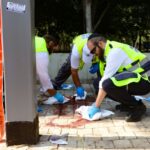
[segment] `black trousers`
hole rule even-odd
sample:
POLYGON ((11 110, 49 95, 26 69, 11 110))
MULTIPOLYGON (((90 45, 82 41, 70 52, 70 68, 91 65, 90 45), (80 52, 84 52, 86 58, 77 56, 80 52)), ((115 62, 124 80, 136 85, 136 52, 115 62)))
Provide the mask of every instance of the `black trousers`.
POLYGON ((70 53, 66 60, 62 65, 59 70, 56 76, 52 81, 53 85, 55 89, 60 89, 60 86, 68 79, 71 74, 71 60, 70 62, 71 57, 71 53, 70 53))
POLYGON ((150 83, 147 81, 143 79, 141 79, 139 83, 131 83, 125 86, 119 87, 115 86, 112 81, 111 79, 108 79, 104 81, 102 85, 103 88, 106 92, 109 98, 110 96, 112 99, 125 105, 136 105, 137 103, 137 101, 133 95, 144 95, 149 93, 150 91, 150 83))
POLYGON ((95 90, 95 94, 97 95, 99 90, 99 82, 101 79, 101 77, 99 75, 97 78, 93 79, 93 86, 95 90))

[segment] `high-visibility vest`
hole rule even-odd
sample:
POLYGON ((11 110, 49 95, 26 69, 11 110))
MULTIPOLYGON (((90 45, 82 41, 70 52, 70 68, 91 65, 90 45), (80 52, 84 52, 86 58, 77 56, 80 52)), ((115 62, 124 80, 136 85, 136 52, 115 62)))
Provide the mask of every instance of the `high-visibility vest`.
MULTIPOLYGON (((104 53, 104 58, 106 61, 108 54, 109 54, 111 50, 116 50, 113 48, 119 48, 123 50, 132 61, 132 63, 126 66, 120 66, 119 70, 118 68, 118 73, 122 73, 122 77, 120 74, 117 76, 111 78, 111 79, 116 86, 121 86, 126 85, 133 82, 139 82, 141 78, 145 78, 143 79, 148 80, 148 78, 150 75, 150 60, 147 59, 146 55, 145 55, 136 49, 126 44, 121 43, 113 41, 111 41, 107 40, 107 41, 104 53)), ((117 56, 120 57, 122 56, 117 56)))
POLYGON ((35 51, 38 52, 48 52, 45 39, 41 37, 35 36, 35 51))
POLYGON ((102 77, 104 74, 105 67, 106 63, 100 60, 99 61, 99 72, 102 77))
POLYGON ((88 38, 91 34, 92 33, 85 33, 87 34, 83 34, 78 36, 74 38, 73 43, 76 47, 80 56, 81 60, 80 58, 80 64, 79 69, 82 69, 84 65, 84 63, 82 59, 83 48, 87 42, 88 38))

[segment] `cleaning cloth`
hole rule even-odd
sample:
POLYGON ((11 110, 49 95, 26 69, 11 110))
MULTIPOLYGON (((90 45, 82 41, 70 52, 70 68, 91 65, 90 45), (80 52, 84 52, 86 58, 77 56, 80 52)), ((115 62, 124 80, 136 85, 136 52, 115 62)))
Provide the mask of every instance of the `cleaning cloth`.
POLYGON ((101 111, 96 113, 93 117, 94 118, 90 118, 88 114, 88 110, 89 110, 91 106, 81 106, 75 110, 75 112, 81 114, 82 118, 90 121, 98 120, 108 117, 115 114, 114 113, 114 112, 108 110, 102 109, 101 110, 101 111))
MULTIPOLYGON (((60 104, 56 98, 52 96, 53 97, 50 97, 46 100, 41 103, 45 104, 50 105, 56 104, 60 104)), ((66 97, 64 97, 64 99, 63 104, 68 102, 70 99, 66 97)))
POLYGON ((87 93, 88 92, 84 91, 84 95, 85 96, 81 97, 76 94, 74 94, 75 99, 76 101, 81 100, 85 100, 87 96, 87 93))

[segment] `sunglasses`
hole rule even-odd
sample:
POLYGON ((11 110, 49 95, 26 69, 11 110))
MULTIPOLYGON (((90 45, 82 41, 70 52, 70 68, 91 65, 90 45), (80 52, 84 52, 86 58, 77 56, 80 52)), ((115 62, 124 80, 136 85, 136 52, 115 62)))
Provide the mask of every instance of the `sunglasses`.
POLYGON ((90 52, 91 54, 95 54, 96 50, 96 46, 97 47, 96 45, 90 52))

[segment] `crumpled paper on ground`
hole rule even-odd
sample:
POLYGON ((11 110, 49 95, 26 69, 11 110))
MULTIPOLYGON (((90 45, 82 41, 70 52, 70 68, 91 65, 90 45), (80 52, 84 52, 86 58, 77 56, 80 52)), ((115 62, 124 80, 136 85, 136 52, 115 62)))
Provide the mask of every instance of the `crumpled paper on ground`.
POLYGON ((53 97, 50 97, 46 100, 41 103, 49 105, 58 104, 62 104, 67 103, 70 99, 66 97, 64 97, 64 99, 63 103, 59 103, 56 98, 52 96, 53 97))
POLYGON ((150 102, 150 97, 149 97, 145 99, 146 101, 150 102))
POLYGON ((81 97, 76 94, 74 94, 75 99, 76 101, 85 100, 87 96, 87 92, 85 91, 84 90, 84 95, 85 96, 81 97))
POLYGON ((141 96, 135 95, 137 96, 134 96, 137 101, 142 100, 150 102, 150 97, 147 98, 143 96, 141 96))
POLYGON ((61 87, 62 90, 66 90, 73 89, 75 87, 74 84, 62 84, 61 87))
POLYGON ((88 114, 88 110, 89 110, 91 106, 81 106, 75 110, 75 112, 81 114, 83 119, 85 119, 91 121, 98 120, 108 117, 115 114, 114 113, 114 112, 108 110, 102 109, 101 110, 101 111, 96 113, 93 117, 94 118, 90 118, 88 114))
POLYGON ((58 135, 51 135, 49 141, 54 144, 65 145, 69 143, 67 141, 69 133, 64 133, 66 134, 58 135))

